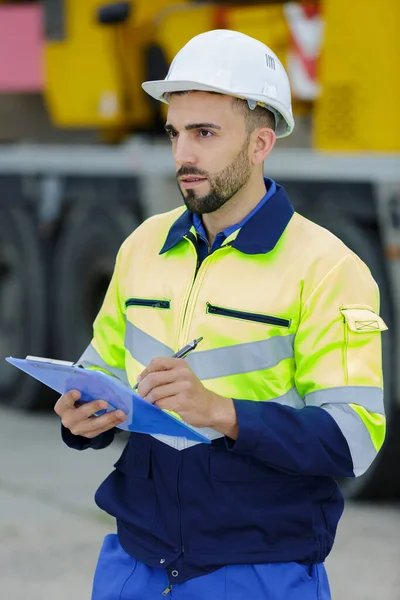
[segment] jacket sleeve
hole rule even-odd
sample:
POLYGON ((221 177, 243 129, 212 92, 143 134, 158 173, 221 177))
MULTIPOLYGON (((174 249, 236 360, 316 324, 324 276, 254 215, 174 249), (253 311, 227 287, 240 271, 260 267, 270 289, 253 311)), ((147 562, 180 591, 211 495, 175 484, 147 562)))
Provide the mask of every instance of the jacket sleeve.
MULTIPOLYGON (((129 385, 125 369, 125 350, 124 346, 125 328, 125 317, 118 284, 120 257, 122 252, 123 245, 118 254, 113 274, 101 308, 93 324, 93 337, 91 342, 77 362, 82 368, 99 370, 118 378, 124 385, 129 385)), ((79 450, 83 450, 88 448, 101 449, 111 444, 114 438, 115 429, 110 430, 92 439, 74 435, 62 425, 62 439, 69 447, 79 450)))
POLYGON ((349 254, 325 276, 302 303, 300 321, 294 343, 295 373, 295 386, 304 403, 304 408, 297 409, 272 401, 259 402, 242 400, 234 400, 239 426, 239 435, 235 442, 227 440, 228 447, 233 451, 250 455, 276 469, 292 474, 298 473, 315 476, 352 477, 361 475, 368 469, 383 444, 385 433, 381 347, 381 331, 388 329, 379 315, 379 290, 366 265, 355 254, 349 254))

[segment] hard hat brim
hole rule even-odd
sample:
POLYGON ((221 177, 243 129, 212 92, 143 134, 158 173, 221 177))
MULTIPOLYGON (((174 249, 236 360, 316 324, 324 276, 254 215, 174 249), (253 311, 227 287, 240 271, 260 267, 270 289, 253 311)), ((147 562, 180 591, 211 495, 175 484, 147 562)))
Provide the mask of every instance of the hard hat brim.
MULTIPOLYGON (((149 81, 142 83, 143 90, 152 97, 168 105, 168 101, 164 98, 164 94, 168 93, 184 91, 203 91, 214 92, 259 102, 265 104, 265 96, 255 94, 250 96, 245 93, 228 91, 222 88, 192 81, 179 81, 158 80, 154 81, 149 81)), ((291 134, 294 128, 294 121, 293 117, 277 99, 270 99, 268 105, 275 109, 281 115, 283 120, 278 126, 276 133, 278 138, 286 137, 291 134)))

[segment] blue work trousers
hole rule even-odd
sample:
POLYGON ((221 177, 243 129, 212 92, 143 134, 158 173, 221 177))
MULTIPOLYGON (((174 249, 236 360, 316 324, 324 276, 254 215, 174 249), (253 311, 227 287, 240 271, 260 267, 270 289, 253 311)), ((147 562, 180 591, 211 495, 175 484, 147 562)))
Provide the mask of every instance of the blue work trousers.
POLYGON ((295 562, 246 565, 232 565, 221 568, 209 574, 197 577, 178 584, 173 584, 171 590, 166 570, 161 568, 153 568, 139 562, 124 551, 120 545, 116 534, 110 534, 105 537, 100 554, 94 578, 92 600, 332 600, 324 564, 317 564, 310 567, 301 565, 295 562))

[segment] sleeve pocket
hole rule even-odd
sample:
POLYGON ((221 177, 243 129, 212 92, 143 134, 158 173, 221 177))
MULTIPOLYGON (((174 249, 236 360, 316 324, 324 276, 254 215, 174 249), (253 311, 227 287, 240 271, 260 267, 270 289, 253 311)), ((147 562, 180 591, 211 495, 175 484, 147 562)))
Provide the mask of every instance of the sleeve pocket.
POLYGON ((342 306, 340 310, 350 330, 359 333, 369 333, 373 331, 384 331, 388 329, 383 319, 369 308, 356 307, 350 307, 342 306))

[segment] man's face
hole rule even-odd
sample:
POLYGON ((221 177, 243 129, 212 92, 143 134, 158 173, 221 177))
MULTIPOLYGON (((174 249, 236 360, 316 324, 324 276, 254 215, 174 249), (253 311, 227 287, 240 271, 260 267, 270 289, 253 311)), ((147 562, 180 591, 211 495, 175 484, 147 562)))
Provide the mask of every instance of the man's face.
POLYGON ((172 95, 169 104, 166 129, 171 140, 174 159, 176 164, 178 185, 188 210, 193 213, 202 214, 214 212, 224 205, 229 200, 247 183, 251 174, 251 164, 249 158, 249 137, 246 131, 244 116, 234 110, 231 97, 223 95, 204 92, 192 92, 184 95, 172 95))

